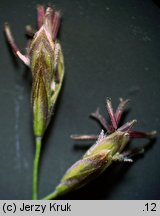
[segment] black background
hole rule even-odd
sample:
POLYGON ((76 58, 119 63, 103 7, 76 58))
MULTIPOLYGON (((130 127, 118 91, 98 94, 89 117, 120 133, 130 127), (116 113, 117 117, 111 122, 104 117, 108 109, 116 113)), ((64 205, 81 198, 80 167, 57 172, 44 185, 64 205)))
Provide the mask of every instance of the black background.
MULTIPOLYGON (((84 188, 69 195, 61 197, 64 199, 160 199, 160 147, 159 138, 160 118, 159 114, 160 110, 160 10, 158 1, 146 0, 124 0, 120 1, 114 0, 72 0, 68 1, 60 0, 54 0, 54 5, 61 10, 63 18, 60 34, 59 34, 65 58, 65 78, 64 83, 53 118, 44 139, 40 168, 40 176, 39 193, 41 198, 51 192, 56 187, 67 168, 80 158, 92 142, 85 144, 75 142, 70 139, 70 134, 81 133, 100 133, 100 126, 88 117, 89 113, 96 110, 97 106, 101 107, 101 111, 106 117, 105 102, 106 97, 112 97, 114 109, 117 105, 119 97, 130 98, 129 112, 124 121, 135 119, 139 120, 135 128, 143 131, 158 130, 157 139, 143 157, 132 164, 114 164, 107 169, 105 173, 84 188)), ((6 42, 3 32, 3 22, 8 21, 18 45, 24 54, 26 43, 26 39, 24 35, 24 28, 28 23, 36 27, 36 4, 41 3, 47 5, 49 1, 13 0, 0 0, 0 113, 0 199, 31 199, 32 168, 34 152, 34 142, 32 132, 32 121, 30 101, 31 83, 31 72, 19 60, 15 60, 6 42)), ((148 141, 135 139, 130 145, 131 147, 144 145, 148 141)))

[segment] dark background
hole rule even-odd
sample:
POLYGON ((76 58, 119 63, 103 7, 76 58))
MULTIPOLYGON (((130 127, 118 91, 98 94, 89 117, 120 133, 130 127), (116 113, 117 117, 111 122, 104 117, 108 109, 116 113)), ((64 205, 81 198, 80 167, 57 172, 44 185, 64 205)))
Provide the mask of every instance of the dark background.
MULTIPOLYGON (((70 134, 79 133, 100 133, 100 126, 88 117, 89 113, 93 111, 99 106, 106 117, 105 102, 106 97, 112 97, 114 108, 117 106, 119 97, 130 98, 129 112, 124 121, 135 119, 139 120, 134 129, 144 131, 157 130, 157 140, 151 146, 144 156, 132 164, 114 164, 107 169, 105 173, 84 188, 69 195, 61 197, 64 199, 160 199, 160 147, 159 138, 160 118, 159 114, 160 109, 160 9, 158 1, 146 0, 86 0, 74 1, 55 0, 50 2, 55 4, 56 8, 61 10, 63 18, 60 35, 65 61, 65 78, 64 83, 51 124, 45 136, 40 167, 40 179, 39 192, 41 198, 51 192, 56 187, 67 168, 80 158, 92 142, 85 144, 75 142, 70 139, 70 134)), ((0 199, 31 199, 32 168, 34 152, 34 142, 32 132, 32 122, 30 101, 31 83, 31 74, 21 62, 13 57, 7 44, 3 32, 3 22, 8 21, 18 45, 24 54, 26 43, 26 39, 24 35, 24 26, 30 24, 36 27, 36 4, 41 3, 47 5, 49 1, 13 0, 15 1, 1 0, 0 5, 0 98, 0 199)), ((145 145, 148 140, 136 140, 130 143, 130 147, 145 145)))

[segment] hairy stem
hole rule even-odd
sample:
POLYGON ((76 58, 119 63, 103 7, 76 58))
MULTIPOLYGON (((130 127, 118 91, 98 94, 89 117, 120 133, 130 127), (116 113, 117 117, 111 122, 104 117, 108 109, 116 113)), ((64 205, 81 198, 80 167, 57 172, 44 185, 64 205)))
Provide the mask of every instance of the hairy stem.
POLYGON ((35 141, 36 143, 36 148, 34 160, 33 171, 32 187, 32 198, 33 200, 37 200, 38 198, 38 176, 39 162, 41 150, 42 141, 41 137, 37 137, 35 141))

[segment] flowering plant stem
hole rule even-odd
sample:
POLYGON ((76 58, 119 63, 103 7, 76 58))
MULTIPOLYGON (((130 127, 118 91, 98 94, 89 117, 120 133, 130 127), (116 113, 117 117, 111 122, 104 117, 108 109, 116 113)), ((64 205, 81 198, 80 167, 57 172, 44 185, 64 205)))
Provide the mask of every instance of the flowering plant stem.
POLYGON ((37 200, 38 198, 38 175, 40 156, 42 143, 42 139, 39 137, 37 137, 36 140, 36 148, 34 160, 33 171, 32 188, 33 186, 32 191, 32 198, 33 200, 37 200))
POLYGON ((46 196, 41 199, 43 200, 51 200, 55 199, 58 195, 55 191, 54 193, 49 194, 46 196))

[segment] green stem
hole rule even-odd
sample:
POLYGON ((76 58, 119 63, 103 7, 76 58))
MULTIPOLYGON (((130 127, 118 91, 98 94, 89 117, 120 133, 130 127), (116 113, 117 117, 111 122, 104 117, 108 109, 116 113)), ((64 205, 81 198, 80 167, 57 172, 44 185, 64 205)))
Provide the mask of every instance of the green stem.
POLYGON ((48 195, 41 199, 44 200, 51 200, 56 198, 58 194, 57 193, 56 191, 48 195))
POLYGON ((38 175, 39 163, 40 155, 41 151, 42 139, 41 137, 36 137, 36 141, 35 139, 36 145, 35 157, 34 159, 33 172, 32 187, 33 187, 32 190, 32 198, 33 200, 37 200, 38 198, 38 175))

